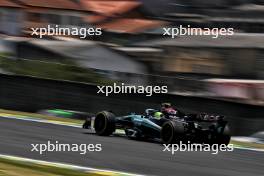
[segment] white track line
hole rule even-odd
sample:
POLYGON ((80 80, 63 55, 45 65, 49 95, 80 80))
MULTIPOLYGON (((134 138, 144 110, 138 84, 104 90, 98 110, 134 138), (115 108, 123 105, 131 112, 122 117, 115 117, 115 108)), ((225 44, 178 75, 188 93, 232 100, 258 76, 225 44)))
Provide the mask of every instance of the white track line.
POLYGON ((115 175, 113 174, 128 176, 145 176, 143 175, 135 174, 124 172, 117 171, 111 170, 102 169, 98 169, 90 167, 86 167, 74 165, 62 163, 56 162, 51 162, 39 160, 26 158, 22 157, 20 157, 9 155, 0 154, 0 158, 11 160, 13 160, 27 162, 43 165, 50 166, 54 166, 62 168, 69 169, 78 170, 88 172, 103 172, 107 175, 109 172, 109 175, 115 175))

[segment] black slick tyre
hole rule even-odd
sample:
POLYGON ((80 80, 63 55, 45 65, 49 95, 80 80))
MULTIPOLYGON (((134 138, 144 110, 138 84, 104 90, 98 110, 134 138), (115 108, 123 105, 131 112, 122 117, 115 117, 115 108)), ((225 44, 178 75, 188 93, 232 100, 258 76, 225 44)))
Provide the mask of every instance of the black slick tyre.
POLYGON ((101 112, 100 112, 96 115, 94 123, 94 128, 97 135, 104 136, 108 136, 112 134, 115 130, 115 115, 112 113, 107 111, 103 111, 101 112))

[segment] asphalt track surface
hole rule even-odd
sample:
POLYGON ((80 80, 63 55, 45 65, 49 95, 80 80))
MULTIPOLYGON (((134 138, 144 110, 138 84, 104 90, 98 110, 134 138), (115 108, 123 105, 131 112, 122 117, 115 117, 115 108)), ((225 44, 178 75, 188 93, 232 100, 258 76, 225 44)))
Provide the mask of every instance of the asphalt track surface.
POLYGON ((0 118, 0 154, 5 154, 19 156, 29 158, 55 162, 59 162, 103 169, 115 170, 148 175, 158 175, 167 176, 167 175, 192 176, 264 176, 264 152, 251 151, 236 149, 232 152, 223 152, 216 155, 205 152, 178 152, 174 155, 168 152, 163 152, 164 147, 161 144, 146 142, 130 140, 124 137, 102 137, 87 133, 85 130, 78 128, 49 124, 12 119, 0 118), (59 141, 60 143, 95 144, 102 144, 102 152, 90 152, 85 155, 81 155, 76 152, 52 152, 41 155, 36 152, 31 152, 31 144, 42 143, 47 143, 48 140, 53 141, 59 141))

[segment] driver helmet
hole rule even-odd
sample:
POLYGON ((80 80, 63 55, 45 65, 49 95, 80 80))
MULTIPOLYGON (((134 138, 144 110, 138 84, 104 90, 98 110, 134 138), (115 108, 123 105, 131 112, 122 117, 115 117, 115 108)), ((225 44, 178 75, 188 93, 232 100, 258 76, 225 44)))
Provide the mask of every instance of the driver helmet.
POLYGON ((171 108, 171 106, 172 108, 171 103, 162 103, 162 108, 171 108))
POLYGON ((151 109, 146 109, 145 112, 147 116, 153 116, 156 111, 157 110, 151 109))
POLYGON ((155 112, 153 117, 156 119, 160 120, 164 115, 162 114, 164 113, 159 112, 155 112))

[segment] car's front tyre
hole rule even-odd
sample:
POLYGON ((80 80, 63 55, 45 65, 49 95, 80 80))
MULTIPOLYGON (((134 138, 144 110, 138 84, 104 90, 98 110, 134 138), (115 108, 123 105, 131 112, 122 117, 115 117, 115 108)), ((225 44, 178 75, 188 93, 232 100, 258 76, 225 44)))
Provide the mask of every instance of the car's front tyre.
POLYGON ((112 134, 115 130, 115 115, 113 113, 106 111, 102 111, 97 114, 94 121, 94 127, 96 134, 100 135, 101 136, 108 136, 112 134))

